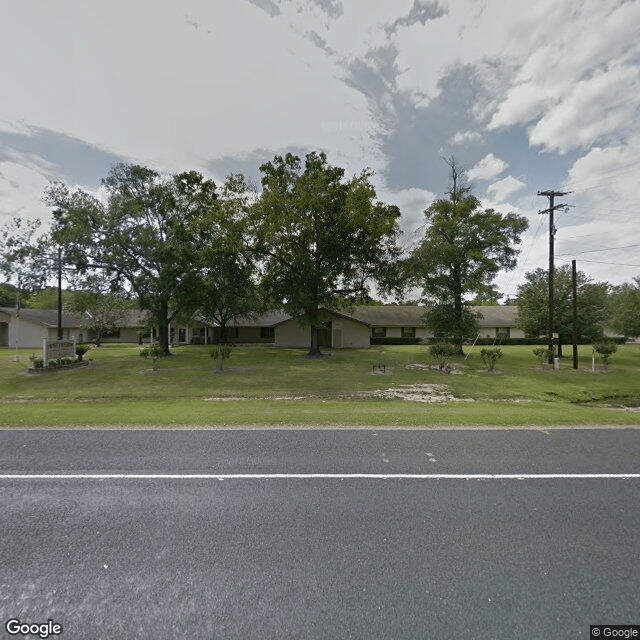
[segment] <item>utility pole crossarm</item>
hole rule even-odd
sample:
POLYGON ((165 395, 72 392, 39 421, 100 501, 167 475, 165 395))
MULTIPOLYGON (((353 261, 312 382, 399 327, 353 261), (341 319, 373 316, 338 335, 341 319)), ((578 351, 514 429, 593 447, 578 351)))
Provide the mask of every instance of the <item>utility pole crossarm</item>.
POLYGON ((548 325, 548 338, 549 364, 553 364, 554 356, 553 334, 554 330, 554 238, 556 231, 553 215, 556 209, 565 208, 568 206, 563 204, 555 205, 554 200, 556 196, 560 197, 572 193, 551 190, 545 191, 538 191, 538 196, 549 197, 549 208, 538 213, 541 214, 549 214, 549 272, 548 270, 549 292, 548 325))

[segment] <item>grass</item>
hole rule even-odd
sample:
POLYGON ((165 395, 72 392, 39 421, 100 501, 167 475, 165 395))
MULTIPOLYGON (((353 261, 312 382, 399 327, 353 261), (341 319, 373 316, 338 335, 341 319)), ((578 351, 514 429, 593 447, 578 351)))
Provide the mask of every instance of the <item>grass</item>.
POLYGON ((307 359, 303 350, 250 346, 235 348, 223 372, 217 372, 207 346, 188 346, 175 349, 173 356, 159 361, 159 371, 153 371, 152 362, 139 357, 137 345, 110 345, 89 351, 84 359, 94 359, 90 367, 37 375, 26 375, 30 350, 22 350, 16 363, 13 350, 0 350, 0 426, 56 427, 153 426, 297 425, 402 426, 406 427, 461 426, 640 425, 640 413, 619 408, 640 406, 640 347, 632 345, 621 346, 606 369, 598 362, 596 372, 591 372, 591 347, 580 347, 580 369, 573 371, 570 359, 563 359, 560 372, 538 364, 530 346, 501 347, 504 355, 493 372, 488 372, 481 361, 479 349, 472 350, 469 360, 456 362, 464 373, 450 376, 434 370, 412 369, 405 365, 430 363, 427 346, 388 346, 359 350, 338 350, 322 359, 307 359), (463 400, 434 404, 353 395, 416 384, 445 384, 450 395, 463 400), (385 364, 386 375, 372 375, 373 366, 385 364))

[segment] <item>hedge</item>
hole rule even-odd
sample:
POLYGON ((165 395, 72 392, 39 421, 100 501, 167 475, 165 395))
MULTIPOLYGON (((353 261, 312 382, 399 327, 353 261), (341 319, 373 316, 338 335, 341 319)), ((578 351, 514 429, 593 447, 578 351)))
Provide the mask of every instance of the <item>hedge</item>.
POLYGON ((416 337, 376 337, 378 338, 370 337, 370 345, 413 345, 421 343, 423 339, 416 337))

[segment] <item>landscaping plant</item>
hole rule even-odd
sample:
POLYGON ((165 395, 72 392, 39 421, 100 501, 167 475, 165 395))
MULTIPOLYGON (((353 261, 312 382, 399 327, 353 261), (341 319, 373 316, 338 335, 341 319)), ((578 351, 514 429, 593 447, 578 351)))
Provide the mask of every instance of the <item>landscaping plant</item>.
POLYGON ((430 345, 429 350, 430 354, 437 362, 440 370, 444 370, 449 361, 457 355, 457 349, 453 344, 446 342, 437 342, 430 345))
POLYGON ((500 348, 495 348, 491 349, 483 348, 481 351, 481 357, 483 362, 487 367, 488 371, 493 371, 498 360, 502 357, 503 354, 500 348))
POLYGON ((228 344, 221 344, 213 347, 210 351, 210 356, 216 360, 216 367, 218 371, 222 371, 224 360, 229 358, 231 354, 232 349, 232 345, 228 344))
POLYGON ((604 365, 608 366, 611 357, 617 350, 617 344, 610 340, 602 340, 594 343, 593 348, 594 353, 598 353, 602 358, 604 365))

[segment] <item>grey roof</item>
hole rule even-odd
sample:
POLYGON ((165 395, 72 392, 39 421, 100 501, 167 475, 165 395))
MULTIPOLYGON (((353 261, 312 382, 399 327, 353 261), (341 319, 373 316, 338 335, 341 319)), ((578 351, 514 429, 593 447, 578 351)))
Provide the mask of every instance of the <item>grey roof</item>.
POLYGON ((519 313, 519 307, 514 305, 505 306, 499 305, 492 305, 490 306, 479 306, 469 307, 474 311, 479 312, 483 315, 478 321, 480 327, 511 327, 515 326, 519 313))
MULTIPOLYGON (((394 327, 416 327, 424 324, 425 307, 412 305, 390 305, 378 306, 372 305, 370 306, 357 306, 350 310, 345 310, 344 313, 373 326, 394 327)), ((519 311, 517 306, 509 306, 493 305, 491 306, 473 306, 469 307, 472 312, 480 312, 481 316, 478 320, 480 327, 511 327, 515 326, 519 311)))
POLYGON ((344 313, 372 326, 379 326, 390 327, 394 326, 407 327, 419 326, 424 324, 424 315, 426 310, 424 307, 412 305, 386 305, 382 306, 372 305, 365 305, 363 306, 356 306, 351 309, 345 309, 344 313))
MULTIPOLYGON (((14 317, 18 317, 25 321, 49 328, 56 328, 58 325, 58 313, 56 309, 38 309, 20 308, 19 311, 14 307, 1 307, 0 311, 14 317)), ((75 314, 64 312, 62 314, 62 328, 79 328, 81 325, 80 317, 75 314)))
MULTIPOLYGON (((342 309, 339 311, 335 310, 331 310, 323 309, 324 313, 328 315, 346 319, 354 322, 370 326, 370 323, 355 316, 351 312, 347 310, 342 309)), ((287 314, 283 314, 283 318, 279 321, 273 324, 281 324, 287 321, 292 319, 292 316, 287 314)))
MULTIPOLYGON (((344 317, 369 326, 390 327, 418 327, 424 325, 424 315, 426 310, 425 306, 407 305, 360 305, 330 312, 338 316, 344 317)), ((491 306, 471 306, 471 310, 483 314, 478 320, 480 327, 511 327, 515 326, 518 314, 518 306, 506 306, 495 305, 491 306)), ((239 319, 229 326, 274 326, 291 319, 291 316, 281 311, 274 311, 255 316, 249 319, 239 319)))

